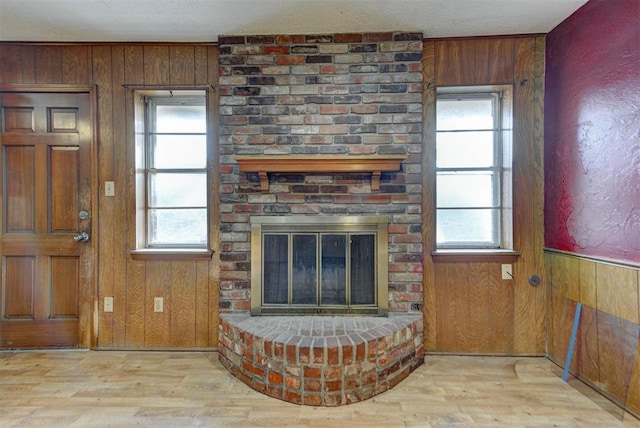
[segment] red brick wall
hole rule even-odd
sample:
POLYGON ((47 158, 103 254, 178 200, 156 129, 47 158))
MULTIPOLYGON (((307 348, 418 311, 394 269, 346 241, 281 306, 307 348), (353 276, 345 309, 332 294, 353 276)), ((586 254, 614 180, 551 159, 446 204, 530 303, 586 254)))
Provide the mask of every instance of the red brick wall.
POLYGON ((250 307, 250 216, 267 215, 388 215, 390 219, 389 254, 389 311, 394 312, 421 312, 422 297, 421 177, 422 127, 422 33, 366 33, 360 34, 261 36, 220 36, 220 112, 221 120, 219 161, 221 229, 221 285, 220 308, 224 311, 248 311, 250 307), (270 174, 269 192, 261 192, 257 174, 240 173, 233 155, 273 155, 277 154, 332 155, 407 154, 408 158, 398 173, 383 173, 379 191, 371 192, 369 174, 270 174))

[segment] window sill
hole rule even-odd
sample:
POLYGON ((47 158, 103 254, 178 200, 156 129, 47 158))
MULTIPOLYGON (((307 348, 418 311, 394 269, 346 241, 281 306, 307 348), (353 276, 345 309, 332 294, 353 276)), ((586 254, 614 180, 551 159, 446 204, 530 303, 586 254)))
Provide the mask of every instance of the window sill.
POLYGON ((213 250, 207 249, 139 249, 129 251, 129 253, 134 260, 174 261, 175 260, 210 260, 213 254, 213 250))
POLYGON ((434 262, 514 262, 519 258, 520 254, 518 251, 511 250, 489 249, 480 249, 476 250, 470 249, 442 249, 432 251, 431 255, 434 262))

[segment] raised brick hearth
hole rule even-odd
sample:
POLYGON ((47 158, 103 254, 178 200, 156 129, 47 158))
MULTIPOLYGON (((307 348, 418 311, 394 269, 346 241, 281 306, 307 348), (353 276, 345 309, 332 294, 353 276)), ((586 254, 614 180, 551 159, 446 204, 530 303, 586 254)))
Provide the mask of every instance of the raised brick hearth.
POLYGON ((353 403, 364 400, 392 388, 423 363, 423 324, 421 315, 397 315, 388 317, 336 317, 298 316, 254 317, 244 314, 226 314, 221 316, 219 349, 221 362, 235 376, 254 389, 270 396, 298 404, 318 406, 335 406, 353 403))

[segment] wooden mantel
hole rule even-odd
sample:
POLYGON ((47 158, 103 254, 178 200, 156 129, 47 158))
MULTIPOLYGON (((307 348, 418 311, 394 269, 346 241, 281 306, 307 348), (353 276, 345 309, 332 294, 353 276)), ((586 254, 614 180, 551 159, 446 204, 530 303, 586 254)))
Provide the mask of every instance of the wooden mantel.
POLYGON ((262 191, 268 191, 268 173, 372 173, 371 191, 379 191, 381 172, 398 171, 402 161, 406 159, 408 155, 315 155, 311 156, 305 155, 260 155, 258 156, 235 156, 234 158, 239 164, 241 172, 251 172, 258 173, 262 191))

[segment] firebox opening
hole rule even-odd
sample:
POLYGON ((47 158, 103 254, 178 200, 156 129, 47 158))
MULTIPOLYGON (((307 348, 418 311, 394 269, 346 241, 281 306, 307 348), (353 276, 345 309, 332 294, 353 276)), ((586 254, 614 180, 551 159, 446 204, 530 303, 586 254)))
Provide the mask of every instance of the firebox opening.
POLYGON ((388 216, 332 216, 322 217, 292 216, 282 217, 260 216, 251 218, 251 311, 253 315, 311 314, 372 315, 386 315, 388 311, 388 216))

